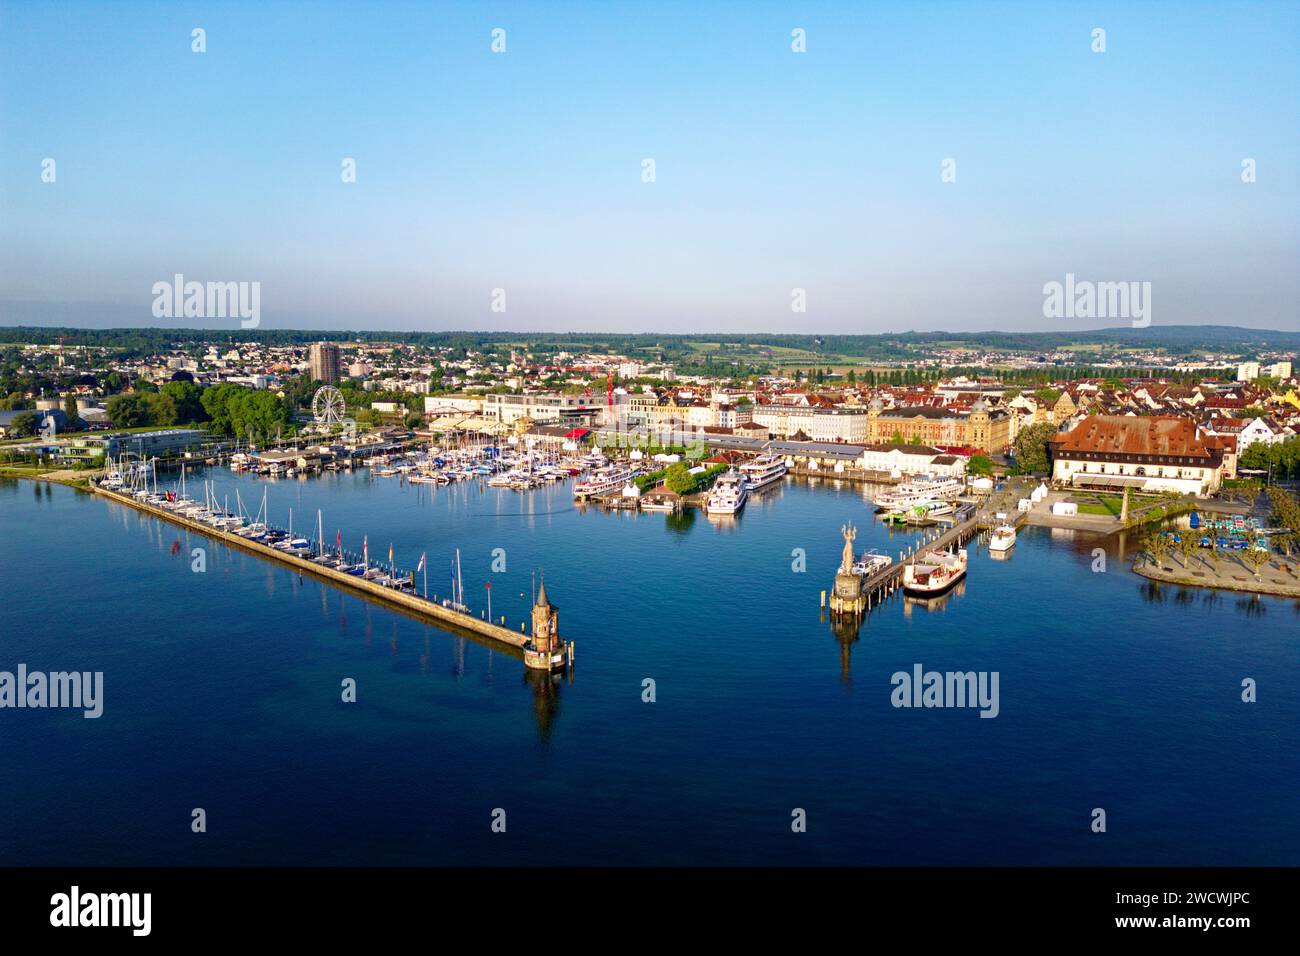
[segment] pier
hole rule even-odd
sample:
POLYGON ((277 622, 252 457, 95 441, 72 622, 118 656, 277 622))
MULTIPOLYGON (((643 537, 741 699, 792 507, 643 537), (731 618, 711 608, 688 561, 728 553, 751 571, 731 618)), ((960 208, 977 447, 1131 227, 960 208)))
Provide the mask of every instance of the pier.
MULTIPOLYGON (((953 517, 953 526, 936 538, 912 549, 898 562, 860 580, 860 597, 855 601, 846 593, 841 580, 842 575, 837 575, 836 590, 832 595, 830 606, 833 613, 844 614, 860 614, 878 607, 902 587, 904 568, 919 550, 944 550, 961 546, 999 524, 1006 523, 1019 530, 1025 523, 1027 514, 1020 512, 1007 516, 1005 522, 998 520, 993 514, 978 511, 974 505, 964 505, 953 517)), ((826 607, 826 595, 823 591, 823 606, 826 607)))
MULTIPOLYGON (((532 639, 522 622, 518 631, 416 595, 402 592, 355 575, 351 575, 277 549, 261 542, 213 527, 180 514, 157 507, 124 494, 91 484, 90 490, 106 499, 167 522, 231 547, 279 564, 299 574, 306 574, 358 595, 373 603, 456 631, 465 632, 517 649, 521 656, 532 639)), ((573 656, 573 642, 560 642, 564 648, 568 666, 573 656)))

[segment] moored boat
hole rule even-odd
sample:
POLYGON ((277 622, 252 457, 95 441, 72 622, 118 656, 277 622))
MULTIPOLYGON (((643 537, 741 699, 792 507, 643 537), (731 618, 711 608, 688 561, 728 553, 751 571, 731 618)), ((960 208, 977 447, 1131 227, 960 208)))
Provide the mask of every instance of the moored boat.
POLYGON ((993 531, 989 543, 989 550, 993 552, 1007 552, 1016 544, 1017 533, 1014 527, 1005 524, 997 526, 993 531))
POLYGON ((727 471, 717 479, 706 500, 706 513, 710 515, 730 515, 738 513, 744 506, 748 493, 748 482, 744 475, 733 469, 727 471))
POLYGON ((917 554, 904 568, 903 581, 905 592, 914 596, 927 597, 943 594, 965 577, 967 566, 967 553, 964 548, 952 553, 947 551, 930 549, 917 554))

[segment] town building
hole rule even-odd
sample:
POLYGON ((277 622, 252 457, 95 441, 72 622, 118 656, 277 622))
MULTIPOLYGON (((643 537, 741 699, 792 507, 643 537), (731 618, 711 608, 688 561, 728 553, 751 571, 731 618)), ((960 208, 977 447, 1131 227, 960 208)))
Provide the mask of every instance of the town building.
POLYGON ((841 442, 864 445, 869 439, 869 415, 867 409, 860 407, 832 407, 761 404, 753 407, 752 422, 766 428, 770 436, 776 438, 820 442, 841 442))
POLYGON ((1054 437, 1051 446, 1053 480, 1060 485, 1093 490, 1121 491, 1127 488, 1139 491, 1208 495, 1218 491, 1222 481, 1223 447, 1204 433, 1191 418, 1170 416, 1095 416, 1087 417, 1072 430, 1054 437))
POLYGON ((482 415, 485 420, 503 424, 511 424, 520 419, 527 418, 537 423, 590 424, 602 415, 603 405, 581 395, 547 394, 543 393, 527 394, 488 394, 483 397, 482 415))
POLYGON ((878 398, 867 406, 868 432, 865 441, 871 444, 916 442, 932 446, 964 446, 995 453, 1003 451, 1012 441, 1012 417, 1005 408, 992 408, 982 399, 978 400, 964 413, 950 407, 906 406, 886 409, 878 398))
POLYGON ((340 351, 337 345, 322 342, 311 344, 309 351, 309 367, 311 379, 330 385, 337 385, 340 380, 340 351))

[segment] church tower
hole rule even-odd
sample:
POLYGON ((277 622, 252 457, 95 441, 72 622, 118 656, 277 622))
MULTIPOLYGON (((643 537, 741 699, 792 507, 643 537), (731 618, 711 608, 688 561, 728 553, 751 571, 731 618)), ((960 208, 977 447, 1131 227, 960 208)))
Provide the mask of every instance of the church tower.
POLYGON ((987 404, 983 399, 979 399, 972 406, 968 421, 969 427, 967 438, 967 444, 983 451, 990 451, 990 417, 987 404))
POLYGON ((868 443, 876 443, 882 440, 879 434, 879 418, 883 408, 883 404, 879 397, 874 397, 868 406, 868 443))

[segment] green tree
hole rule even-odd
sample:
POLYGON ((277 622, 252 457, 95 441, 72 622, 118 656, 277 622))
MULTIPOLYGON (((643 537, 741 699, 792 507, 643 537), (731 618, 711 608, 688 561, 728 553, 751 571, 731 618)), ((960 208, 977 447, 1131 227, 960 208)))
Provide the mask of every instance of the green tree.
POLYGON ((106 409, 109 420, 115 428, 135 428, 150 424, 150 410, 146 396, 136 393, 125 393, 112 396, 107 402, 106 409))
POLYGON ((175 421, 181 423, 193 423, 205 421, 208 416, 202 404, 203 388, 191 381, 177 380, 162 385, 161 394, 172 401, 175 411, 175 421))
POLYGON ((1050 466, 1049 444, 1056 431, 1055 426, 1049 423, 1039 423, 1023 429, 1018 435, 1014 444, 1015 457, 1018 470, 1022 473, 1040 474, 1047 472, 1050 466))
POLYGON ((967 468, 968 474, 979 476, 988 476, 992 475, 993 469, 993 463, 991 459, 988 455, 980 454, 972 455, 967 468))
POLYGON ((173 426, 178 420, 176 403, 171 396, 161 393, 151 393, 144 396, 148 413, 149 424, 160 426, 173 426))
POLYGON ((686 495, 694 492, 697 487, 696 477, 691 474, 685 463, 679 462, 668 467, 665 477, 665 486, 670 490, 679 495, 686 495))
POLYGON ((32 411, 20 411, 11 421, 6 433, 7 437, 27 437, 35 434, 39 424, 37 414, 32 411))
POLYGON ((64 410, 67 421, 67 427, 70 429, 76 428, 80 422, 79 410, 75 393, 70 391, 64 395, 64 410))

